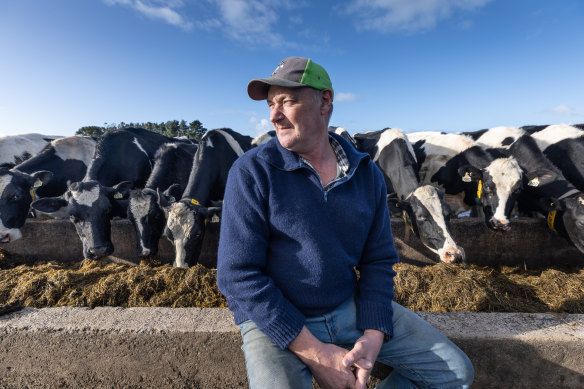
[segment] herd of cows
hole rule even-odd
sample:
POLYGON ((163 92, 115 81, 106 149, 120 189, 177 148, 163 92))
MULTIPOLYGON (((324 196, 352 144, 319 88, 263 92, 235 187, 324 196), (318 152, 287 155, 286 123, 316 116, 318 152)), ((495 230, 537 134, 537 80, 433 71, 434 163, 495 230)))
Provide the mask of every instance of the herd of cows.
MULTIPOLYGON (((275 134, 271 131, 253 139, 229 129, 211 130, 198 142, 167 137, 141 128, 126 128, 109 132, 99 139, 81 136, 51 137, 34 134, 0 137, 0 242, 7 243, 22 237, 21 228, 32 213, 41 212, 56 218, 70 218, 81 240, 85 258, 96 259, 113 254, 110 220, 116 217, 128 218, 136 228, 138 256, 156 255, 160 238, 166 237, 175 247, 175 266, 186 267, 196 264, 201 250, 207 220, 219 217, 228 171, 235 160, 246 151, 270 140, 275 134)), ((547 217, 548 227, 584 253, 584 125, 553 125, 549 126, 500 127, 465 133, 417 132, 407 133, 397 128, 351 135, 341 127, 330 127, 330 132, 344 138, 360 151, 368 153, 384 174, 388 190, 388 204, 392 214, 401 216, 418 238, 444 262, 453 263, 465 261, 464 249, 456 243, 450 232, 449 217, 472 209, 473 213, 484 217, 488 228, 504 232, 509 230, 515 214, 547 217)))

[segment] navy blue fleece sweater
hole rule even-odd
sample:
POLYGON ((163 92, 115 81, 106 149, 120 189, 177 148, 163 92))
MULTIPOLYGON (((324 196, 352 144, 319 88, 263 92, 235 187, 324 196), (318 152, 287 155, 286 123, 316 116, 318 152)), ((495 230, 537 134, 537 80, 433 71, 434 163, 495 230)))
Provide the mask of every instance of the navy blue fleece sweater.
POLYGON ((283 148, 275 138, 266 144, 247 152, 236 161, 230 170, 224 198, 218 255, 217 279, 218 287, 225 296, 237 324, 250 319, 279 347, 286 348, 299 333, 307 317, 329 312, 356 293, 358 327, 362 329, 376 329, 392 335, 393 264, 399 260, 393 242, 386 199, 386 188, 382 174, 367 155, 357 151, 341 137, 330 133, 340 143, 348 157, 350 166, 347 175, 325 191, 316 172, 301 161, 298 155, 283 148), (360 278, 355 277, 354 266, 359 270, 360 278))

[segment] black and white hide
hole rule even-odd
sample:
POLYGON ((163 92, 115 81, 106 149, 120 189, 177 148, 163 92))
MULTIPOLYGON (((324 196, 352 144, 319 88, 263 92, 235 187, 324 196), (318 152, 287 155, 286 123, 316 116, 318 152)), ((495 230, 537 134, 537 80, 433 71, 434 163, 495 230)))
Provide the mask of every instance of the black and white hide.
POLYGON ((401 214, 407 224, 426 247, 438 255, 439 259, 444 262, 453 263, 465 260, 465 256, 463 248, 456 244, 452 237, 449 222, 450 209, 443 199, 443 195, 441 190, 430 185, 420 185, 418 175, 416 158, 412 145, 401 129, 385 129, 380 131, 354 135, 354 141, 359 151, 368 153, 383 173, 388 191, 388 197, 390 209, 401 214))
POLYGON ((217 206, 223 198, 228 173, 234 161, 246 151, 252 147, 252 138, 238 133, 230 129, 216 129, 206 133, 201 140, 193 161, 188 183, 183 193, 180 201, 165 204, 161 204, 167 217, 165 235, 173 244, 175 248, 175 267, 188 267, 197 263, 200 254, 205 231, 206 223, 219 218, 221 208, 217 206))
POLYGON ((6 169, 0 169, 0 243, 7 243, 22 237, 21 228, 24 224, 29 213, 31 202, 38 198, 62 195, 67 190, 67 181, 78 181, 84 176, 95 149, 95 139, 84 137, 73 136, 52 140, 41 152, 10 170, 6 169))
POLYGON ((497 127, 491 129, 478 139, 479 143, 487 147, 495 148, 515 158, 525 172, 525 186, 518 199, 518 209, 523 214, 539 213, 547 218, 549 228, 573 243, 580 251, 584 252, 584 193, 577 189, 543 153, 534 138, 524 131, 514 127, 497 127))
POLYGON ((509 218, 516 199, 522 188, 522 171, 516 160, 512 157, 502 156, 498 158, 492 156, 484 150, 469 136, 460 134, 431 132, 419 132, 406 134, 413 145, 420 169, 419 171, 421 183, 437 186, 445 191, 445 199, 455 214, 466 211, 476 204, 482 207, 484 212, 486 225, 493 230, 506 231, 510 229, 509 218))
POLYGON ((130 192, 127 214, 135 229, 137 238, 137 248, 138 256, 145 257, 157 254, 159 241, 163 234, 166 224, 166 217, 159 203, 160 191, 171 202, 179 199, 188 182, 194 156, 198 146, 197 144, 179 143, 169 143, 161 146, 155 155, 152 172, 144 188, 137 188, 130 192))

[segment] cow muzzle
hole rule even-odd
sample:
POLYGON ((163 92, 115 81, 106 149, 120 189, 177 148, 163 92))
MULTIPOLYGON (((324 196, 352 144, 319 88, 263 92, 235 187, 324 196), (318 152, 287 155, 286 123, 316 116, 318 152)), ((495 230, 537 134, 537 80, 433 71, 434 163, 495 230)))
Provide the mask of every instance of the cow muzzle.
POLYGON ((5 232, 1 233, 0 234, 0 243, 9 243, 16 240, 20 239, 22 236, 21 230, 17 229, 11 229, 5 232))
POLYGON ((495 230, 502 231, 507 231, 511 229, 510 224, 508 221, 504 220, 494 219, 494 218, 489 221, 489 225, 491 228, 495 230))
POLYGON ((113 253, 113 247, 112 247, 108 245, 104 246, 94 247, 89 248, 85 256, 89 259, 98 259, 104 257, 113 253))
POLYGON ((442 262, 453 264, 458 263, 464 262, 466 259, 464 249, 451 247, 440 251, 440 258, 442 262))

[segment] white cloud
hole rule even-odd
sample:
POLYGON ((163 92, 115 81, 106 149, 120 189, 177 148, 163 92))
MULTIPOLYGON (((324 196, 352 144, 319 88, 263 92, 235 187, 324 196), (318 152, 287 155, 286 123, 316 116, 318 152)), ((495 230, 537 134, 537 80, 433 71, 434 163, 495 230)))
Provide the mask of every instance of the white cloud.
POLYGON ((345 12, 357 17, 357 28, 364 30, 374 30, 383 32, 396 31, 402 31, 413 32, 432 29, 440 21, 448 18, 456 11, 471 11, 483 6, 493 0, 354 0, 346 7, 345 12))
POLYGON ((149 18, 156 20, 161 20, 169 24, 183 29, 188 31, 193 28, 193 23, 189 21, 182 15, 177 10, 183 6, 182 0, 102 0, 107 4, 111 6, 119 4, 133 9, 149 18))
POLYGON ((573 116, 580 115, 579 111, 565 104, 561 104, 557 106, 550 109, 548 109, 544 110, 545 113, 562 116, 573 116))
POLYGON ((342 92, 338 92, 340 93, 335 93, 334 100, 336 102, 350 102, 354 101, 358 99, 358 95, 357 95, 353 93, 342 92))
POLYGON ((250 123, 254 125, 254 128, 257 135, 259 135, 271 130, 273 130, 273 127, 271 123, 268 119, 258 119, 254 117, 253 117, 249 119, 250 123))

